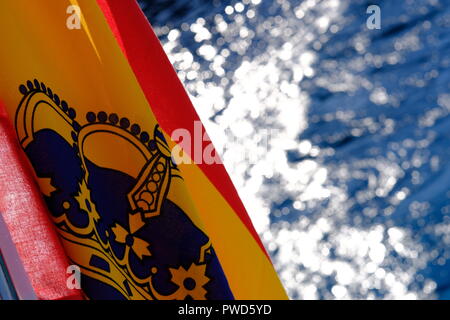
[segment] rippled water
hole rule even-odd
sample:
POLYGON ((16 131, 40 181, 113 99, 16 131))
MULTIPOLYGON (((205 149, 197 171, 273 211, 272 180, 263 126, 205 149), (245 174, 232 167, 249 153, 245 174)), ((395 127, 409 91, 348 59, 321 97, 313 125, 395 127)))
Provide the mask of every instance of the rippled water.
POLYGON ((205 0, 140 1, 214 141, 222 153, 225 164, 271 256, 290 297, 296 299, 334 299, 450 298, 450 0, 367 1, 321 0, 290 1, 282 0, 209 1, 205 0), (368 30, 366 8, 373 3, 380 4, 382 15, 382 30, 368 30))

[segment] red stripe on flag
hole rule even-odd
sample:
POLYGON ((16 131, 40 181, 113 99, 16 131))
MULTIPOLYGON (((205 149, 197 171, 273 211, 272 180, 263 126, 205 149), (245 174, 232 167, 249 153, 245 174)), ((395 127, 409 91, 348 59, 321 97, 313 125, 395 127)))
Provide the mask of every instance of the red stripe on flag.
POLYGON ((69 262, 64 252, 40 193, 33 179, 32 172, 23 153, 18 144, 14 130, 6 117, 3 107, 0 104, 0 211, 5 221, 22 262, 38 298, 47 300, 66 299, 82 299, 80 291, 69 289, 66 284, 66 272, 69 262))
MULTIPOLYGON (((97 0, 109 24, 111 29, 129 62, 146 97, 160 125, 166 132, 170 133, 179 128, 187 129, 194 137, 194 121, 200 121, 198 116, 183 86, 146 18, 136 2, 132 0, 97 0)), ((267 254, 239 196, 230 178, 223 165, 219 164, 197 164, 238 215, 266 255, 267 254)))

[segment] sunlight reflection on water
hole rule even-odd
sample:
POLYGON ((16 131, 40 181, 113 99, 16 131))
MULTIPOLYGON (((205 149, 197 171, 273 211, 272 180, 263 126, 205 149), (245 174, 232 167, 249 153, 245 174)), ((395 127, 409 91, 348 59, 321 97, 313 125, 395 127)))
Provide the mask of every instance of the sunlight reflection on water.
POLYGON ((382 30, 366 30, 366 1, 316 0, 294 1, 205 1, 192 1, 176 1, 153 12, 151 5, 143 6, 180 78, 185 85, 236 186, 290 296, 295 299, 342 298, 374 299, 383 298, 449 298, 450 188, 450 73, 449 36, 450 18, 449 1, 426 0, 381 2, 383 22, 382 30))

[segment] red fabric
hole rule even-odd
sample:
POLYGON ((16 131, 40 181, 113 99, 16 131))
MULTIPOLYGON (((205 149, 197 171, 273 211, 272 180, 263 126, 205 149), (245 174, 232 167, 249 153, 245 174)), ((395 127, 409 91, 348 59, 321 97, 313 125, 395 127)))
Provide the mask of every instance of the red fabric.
MULTIPOLYGON (((200 121, 198 116, 187 94, 150 25, 135 0, 97 0, 109 24, 111 29, 128 60, 147 99, 161 127, 169 134, 179 128, 184 128, 190 131, 194 137, 194 121, 200 121)), ((223 165, 219 164, 199 164, 200 168, 220 192, 237 214, 258 243, 263 251, 267 254, 257 234, 242 202, 230 178, 223 165)))
POLYGON ((69 262, 64 252, 39 191, 32 177, 32 172, 23 153, 18 144, 15 133, 0 104, 0 211, 7 225, 30 280, 38 298, 47 300, 66 299, 82 299, 80 291, 68 289, 66 285, 66 272, 69 262))

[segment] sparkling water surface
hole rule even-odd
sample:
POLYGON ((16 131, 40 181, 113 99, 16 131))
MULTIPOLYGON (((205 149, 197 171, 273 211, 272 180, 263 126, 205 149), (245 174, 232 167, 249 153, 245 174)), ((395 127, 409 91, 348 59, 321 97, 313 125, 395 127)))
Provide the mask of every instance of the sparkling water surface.
POLYGON ((367 1, 321 0, 290 1, 286 0, 245 0, 239 1, 205 0, 150 0, 140 1, 217 148, 221 153, 225 164, 291 298, 296 299, 450 299, 450 0, 367 1), (368 30, 366 9, 371 3, 381 6, 381 30, 368 30))

